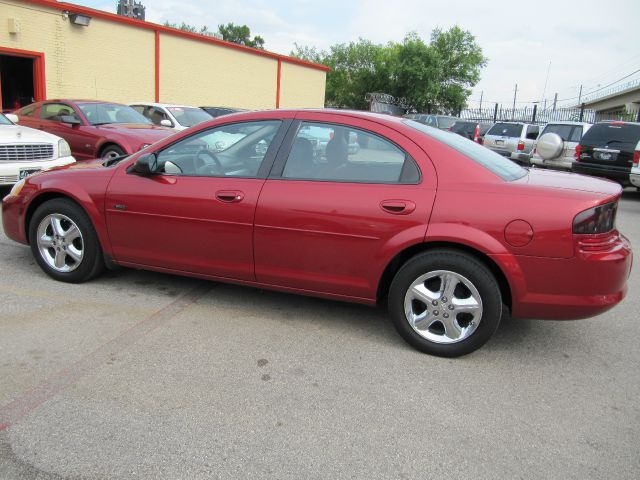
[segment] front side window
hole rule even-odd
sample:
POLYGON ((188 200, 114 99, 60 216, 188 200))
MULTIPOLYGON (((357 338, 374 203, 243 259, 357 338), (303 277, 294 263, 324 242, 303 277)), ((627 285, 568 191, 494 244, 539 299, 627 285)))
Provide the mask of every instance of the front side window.
POLYGON ((312 122, 303 122, 299 128, 283 171, 282 177, 292 179, 365 183, 420 183, 420 173, 414 161, 396 145, 377 135, 361 130, 342 125, 312 122))
POLYGON ((281 124, 279 121, 260 121, 229 124, 206 130, 182 140, 161 151, 158 156, 158 168, 161 173, 184 176, 234 177, 252 178, 256 177, 270 145, 281 124))
POLYGON ((61 122, 63 116, 72 116, 79 119, 79 117, 73 108, 68 105, 64 104, 56 103, 49 103, 43 105, 41 111, 41 118, 48 120, 57 122, 61 122))

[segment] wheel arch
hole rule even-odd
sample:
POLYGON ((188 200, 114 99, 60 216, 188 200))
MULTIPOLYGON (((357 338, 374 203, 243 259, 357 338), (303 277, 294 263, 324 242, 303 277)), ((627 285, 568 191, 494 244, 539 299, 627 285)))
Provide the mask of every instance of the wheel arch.
POLYGON ((377 302, 381 303, 385 302, 388 294, 390 285, 399 269, 411 258, 417 254, 438 249, 442 249, 455 250, 470 255, 478 260, 488 268, 494 276, 499 286, 502 296, 504 302, 511 311, 513 298, 512 293, 512 288, 502 268, 491 258, 485 253, 477 249, 465 244, 447 241, 432 241, 415 244, 406 248, 400 252, 389 262, 381 275, 377 290, 377 302))
POLYGON ((100 144, 97 150, 97 158, 101 158, 103 154, 104 151, 108 148, 112 146, 118 147, 120 149, 126 154, 128 149, 124 147, 120 144, 115 141, 111 140, 106 140, 101 144, 100 144))

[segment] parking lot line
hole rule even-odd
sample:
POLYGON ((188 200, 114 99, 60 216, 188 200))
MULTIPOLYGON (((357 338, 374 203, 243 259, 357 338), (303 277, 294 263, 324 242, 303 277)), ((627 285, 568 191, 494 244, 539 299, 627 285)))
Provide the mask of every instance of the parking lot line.
POLYGON ((195 288, 185 293, 169 304, 134 325, 96 350, 83 357, 72 365, 58 372, 30 390, 22 394, 4 406, 0 407, 0 431, 7 429, 39 407, 47 401, 68 388, 84 376, 90 373, 108 361, 112 355, 127 348, 155 329, 191 306, 211 289, 212 282, 204 282, 195 288))

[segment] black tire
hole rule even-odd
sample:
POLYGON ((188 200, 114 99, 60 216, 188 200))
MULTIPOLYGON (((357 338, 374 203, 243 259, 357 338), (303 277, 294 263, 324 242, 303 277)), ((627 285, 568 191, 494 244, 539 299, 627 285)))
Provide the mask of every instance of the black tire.
POLYGON ((103 149, 100 154, 100 158, 107 160, 117 157, 125 155, 125 153, 123 149, 117 145, 109 145, 103 149))
POLYGON ((468 254, 454 250, 439 249, 416 255, 406 262, 395 275, 389 290, 388 301, 389 310, 394 325, 399 334, 413 347, 425 353, 445 357, 458 357, 472 352, 484 345, 495 332, 501 319, 503 306, 501 292, 497 282, 490 270, 480 261, 468 254), (413 283, 426 275, 436 275, 427 282, 438 282, 452 272, 462 287, 455 287, 463 298, 467 290, 471 298, 479 295, 480 311, 476 311, 477 318, 467 319, 472 315, 465 313, 454 313, 454 298, 439 297, 439 305, 430 304, 424 310, 426 317, 423 325, 433 325, 419 333, 411 324, 409 318, 405 312, 405 296, 410 306, 409 314, 415 313, 413 305, 417 305, 418 312, 422 305, 428 305, 416 299, 411 300, 411 294, 406 295, 413 283), (440 340, 451 341, 445 334, 446 330, 443 322, 438 322, 438 318, 450 315, 456 318, 455 323, 465 333, 453 343, 439 343, 422 335, 432 336, 443 335, 440 340), (474 294, 458 277, 470 283, 475 290, 474 294), (437 274, 431 272, 449 272, 437 274), (464 321, 468 322, 463 328, 464 321))
MULTIPOLYGON (((57 198, 47 201, 38 207, 32 217, 29 224, 29 234, 30 246, 35 259, 44 272, 56 280, 72 283, 82 283, 100 274, 105 268, 102 251, 97 235, 90 219, 84 210, 72 200, 63 198, 57 198), (49 265, 40 249, 38 242, 38 229, 42 221, 50 215, 61 215, 71 220, 77 227, 81 235, 79 240, 82 252, 82 257, 80 261, 72 265, 73 271, 59 271, 49 265)), ((57 247, 51 247, 50 251, 57 247)))

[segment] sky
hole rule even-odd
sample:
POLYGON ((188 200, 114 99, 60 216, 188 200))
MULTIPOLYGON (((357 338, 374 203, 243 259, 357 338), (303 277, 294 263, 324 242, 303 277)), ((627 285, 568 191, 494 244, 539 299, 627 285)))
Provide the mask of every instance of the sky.
MULTIPOLYGON (((497 103, 512 105, 517 84, 516 104, 523 106, 545 99, 550 104, 558 92, 558 105, 569 106, 576 104, 581 84, 584 95, 599 90, 614 82, 614 86, 640 78, 640 0, 568 0, 502 1, 456 0, 452 2, 419 0, 264 0, 141 0, 146 7, 146 20, 155 23, 167 21, 203 26, 215 31, 219 24, 231 22, 250 26, 252 34, 265 38, 265 49, 288 55, 296 44, 326 49, 333 44, 367 39, 377 43, 400 42, 408 32, 415 31, 423 38, 428 40, 434 27, 444 29, 457 25, 473 33, 489 62, 481 71, 481 80, 474 88, 469 100, 469 107, 478 107, 481 96, 484 108, 497 103)), ((76 0, 72 3, 115 12, 116 0, 76 0)))

